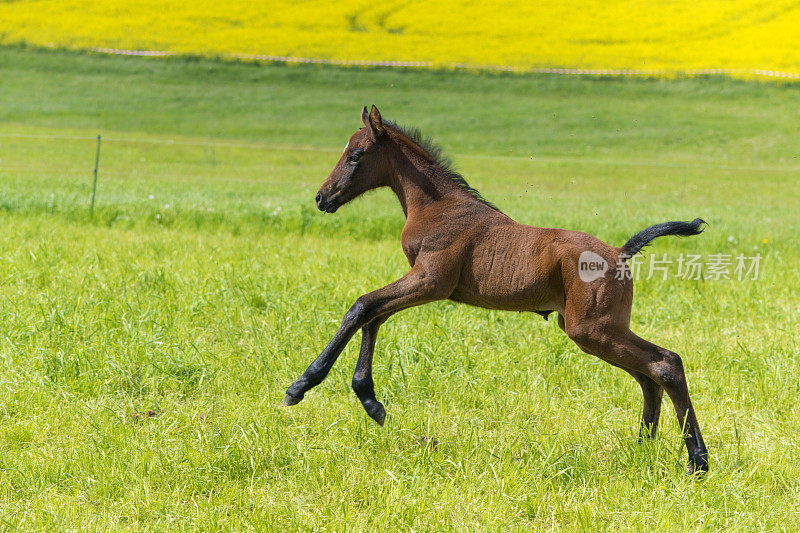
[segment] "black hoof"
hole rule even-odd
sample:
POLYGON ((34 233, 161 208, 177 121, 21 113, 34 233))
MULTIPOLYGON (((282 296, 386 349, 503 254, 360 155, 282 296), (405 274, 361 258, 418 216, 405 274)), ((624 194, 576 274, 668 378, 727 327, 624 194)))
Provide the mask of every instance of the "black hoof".
POLYGON ((282 406, 292 406, 298 404, 304 398, 300 397, 300 398, 292 396, 292 395, 287 393, 284 400, 282 404, 282 406))
POLYGON ((386 412, 384 407, 381 403, 377 402, 367 410, 367 414, 377 423, 381 426, 384 426, 386 417, 386 412))
POLYGON ((708 452, 703 452, 689 457, 689 465, 687 471, 688 475, 702 476, 709 471, 708 452))
POLYGON ((637 438, 637 443, 641 445, 643 445, 654 442, 656 437, 653 435, 649 433, 645 434, 640 434, 637 438))
POLYGON ((651 442, 656 439, 656 431, 654 427, 649 424, 642 423, 639 429, 639 433, 637 441, 640 443, 651 442))

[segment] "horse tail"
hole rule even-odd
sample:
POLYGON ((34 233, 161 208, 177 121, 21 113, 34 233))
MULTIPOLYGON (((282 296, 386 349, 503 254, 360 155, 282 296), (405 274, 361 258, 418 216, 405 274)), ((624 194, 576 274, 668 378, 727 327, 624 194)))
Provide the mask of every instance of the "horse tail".
POLYGON ((703 232, 704 226, 708 224, 701 218, 697 218, 690 222, 676 221, 665 222, 651 226, 639 232, 629 239, 621 248, 621 258, 624 261, 632 257, 639 252, 653 240, 656 238, 669 235, 686 236, 698 235, 703 232))

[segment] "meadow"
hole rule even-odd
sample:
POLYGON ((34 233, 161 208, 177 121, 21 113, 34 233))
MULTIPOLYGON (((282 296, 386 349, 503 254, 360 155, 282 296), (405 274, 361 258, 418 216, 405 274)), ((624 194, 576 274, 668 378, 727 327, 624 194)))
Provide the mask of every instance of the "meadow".
POLYGON ((268 2, 201 2, 185 0, 156 0, 95 2, 90 0, 19 0, 0 3, 0 44, 27 44, 43 47, 82 49, 98 47, 168 51, 185 55, 226 56, 242 54, 315 58, 332 61, 423 61, 442 67, 456 63, 480 66, 508 66, 523 70, 538 67, 556 67, 653 70, 666 77, 697 69, 729 69, 734 76, 755 78, 754 69, 778 70, 800 76, 800 49, 797 45, 797 30, 800 25, 800 6, 792 0, 734 0, 681 1, 656 3, 642 0, 604 2, 600 0, 527 2, 517 0, 495 3, 454 0, 431 2, 348 2, 272 0, 268 2))
POLYGON ((474 530, 623 531, 796 530, 800 525, 800 424, 798 344, 800 153, 796 133, 800 95, 795 88, 719 79, 627 80, 227 63, 207 60, 148 60, 0 47, 0 489, 0 524, 8 530, 474 530), (689 280, 671 276, 637 280, 632 329, 683 356, 693 400, 711 453, 711 471, 701 482, 685 475, 685 453, 670 402, 665 398, 659 437, 652 443, 636 443, 641 393, 629 375, 577 350, 550 320, 441 302, 399 313, 382 328, 374 364, 377 393, 389 412, 385 428, 372 423, 349 388, 359 340, 356 336, 325 382, 292 409, 279 408, 285 389, 325 345, 355 297, 394 280, 408 268, 399 245, 403 214, 389 190, 373 192, 328 216, 315 211, 314 195, 359 123, 361 106, 376 103, 385 117, 417 126, 440 143, 469 182, 521 223, 588 231, 617 246, 650 223, 703 216, 710 226, 700 237, 656 240, 645 258, 689 254, 762 255, 758 280, 689 280), (88 213, 96 134, 103 134, 95 213, 88 213))

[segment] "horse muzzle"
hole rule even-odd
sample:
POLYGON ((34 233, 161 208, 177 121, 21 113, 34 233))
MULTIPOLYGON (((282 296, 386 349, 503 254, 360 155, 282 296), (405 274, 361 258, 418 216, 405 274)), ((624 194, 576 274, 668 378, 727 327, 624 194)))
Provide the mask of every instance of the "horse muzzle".
POLYGON ((319 210, 325 212, 330 213, 334 213, 341 205, 339 200, 341 195, 338 193, 334 194, 329 197, 325 196, 321 191, 316 194, 316 204, 319 210))

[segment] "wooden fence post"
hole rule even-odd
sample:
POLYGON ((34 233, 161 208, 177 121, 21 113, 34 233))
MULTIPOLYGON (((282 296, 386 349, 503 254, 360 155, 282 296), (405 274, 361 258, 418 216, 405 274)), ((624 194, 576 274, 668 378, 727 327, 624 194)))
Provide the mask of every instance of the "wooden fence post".
POLYGON ((94 170, 94 176, 92 189, 90 209, 90 215, 94 216, 93 215, 95 200, 99 161, 101 144, 101 134, 97 134, 97 141, 96 156, 94 170))

